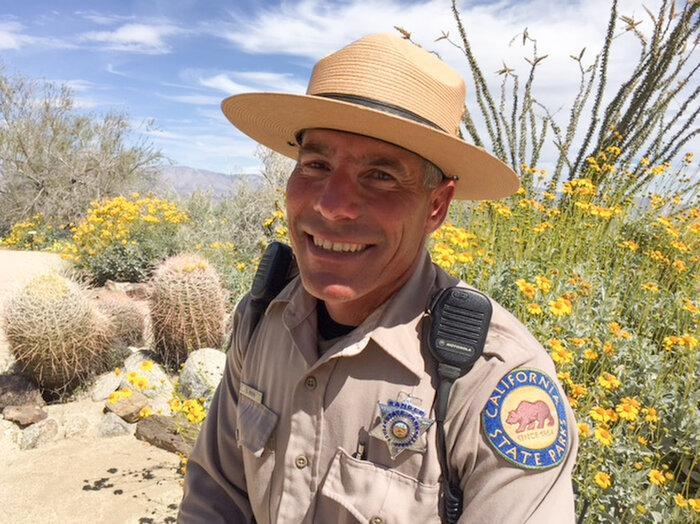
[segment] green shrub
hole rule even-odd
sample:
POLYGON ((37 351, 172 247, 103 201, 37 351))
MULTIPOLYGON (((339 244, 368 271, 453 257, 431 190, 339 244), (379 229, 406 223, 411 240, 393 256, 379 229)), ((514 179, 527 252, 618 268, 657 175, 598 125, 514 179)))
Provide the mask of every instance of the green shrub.
POLYGON ((41 250, 53 248, 59 241, 60 236, 53 225, 46 223, 43 215, 39 213, 24 221, 15 223, 6 236, 0 239, 0 246, 4 246, 16 249, 27 250, 41 250))
POLYGON ((72 261, 79 267, 88 271, 96 285, 102 285, 107 280, 138 282, 146 281, 157 263, 178 251, 177 238, 177 231, 188 218, 175 204, 161 199, 149 196, 142 198, 135 192, 130 199, 121 196, 102 202, 93 202, 84 220, 76 227, 72 229, 72 243, 67 245, 64 250, 64 257, 72 261))

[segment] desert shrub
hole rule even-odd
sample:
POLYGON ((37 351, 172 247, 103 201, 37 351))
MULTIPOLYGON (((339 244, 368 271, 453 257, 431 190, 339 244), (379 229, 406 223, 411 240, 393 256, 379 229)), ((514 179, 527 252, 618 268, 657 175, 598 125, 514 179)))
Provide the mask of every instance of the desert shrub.
POLYGON ((0 246, 4 246, 16 249, 27 250, 42 250, 51 249, 58 245, 60 238, 66 236, 62 230, 55 228, 52 224, 46 223, 43 214, 39 213, 25 220, 13 224, 6 236, 0 238, 0 246))
POLYGON ((53 392, 67 392, 108 368, 112 364, 111 357, 110 321, 92 307, 82 287, 74 282, 54 274, 38 276, 9 298, 4 307, 4 328, 12 354, 20 366, 22 373, 35 380, 42 389, 53 392))
POLYGON ((226 297, 217 272, 205 259, 197 255, 182 254, 172 257, 163 262, 156 270, 151 281, 152 289, 150 300, 150 311, 155 343, 155 350, 163 364, 171 368, 175 368, 185 361, 190 352, 203 347, 220 348, 223 343, 226 297))
POLYGON ((171 202, 149 196, 143 198, 135 192, 130 199, 122 196, 101 202, 93 202, 84 220, 77 226, 71 229, 73 242, 64 247, 64 257, 70 260, 78 267, 91 273, 94 284, 101 285, 108 280, 138 282, 146 281, 157 263, 178 251, 177 232, 181 225, 188 220, 187 215, 171 202))
POLYGON ((581 443, 574 476, 579 514, 586 507, 584 522, 689 522, 697 518, 700 475, 700 391, 698 387, 700 291, 697 275, 700 268, 700 215, 697 191, 677 196, 677 186, 691 158, 687 156, 676 171, 665 165, 657 166, 655 192, 638 199, 616 199, 614 190, 602 188, 586 176, 565 183, 558 194, 524 188, 508 200, 454 204, 450 221, 434 234, 430 244, 433 260, 443 268, 496 298, 524 323, 550 353, 577 418, 581 443))
POLYGON ((249 289, 257 264, 267 244, 273 240, 287 241, 286 222, 284 218, 283 186, 294 164, 291 160, 262 147, 256 153, 263 163, 263 169, 259 183, 242 183, 234 192, 219 198, 213 198, 211 194, 197 191, 182 203, 182 207, 191 219, 181 227, 179 243, 184 250, 202 255, 217 269, 227 290, 232 306, 249 289))

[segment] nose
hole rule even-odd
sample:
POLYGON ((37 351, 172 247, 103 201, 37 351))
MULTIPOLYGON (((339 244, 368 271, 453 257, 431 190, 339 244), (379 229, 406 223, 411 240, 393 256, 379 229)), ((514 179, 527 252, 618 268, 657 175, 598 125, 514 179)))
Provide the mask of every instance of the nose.
POLYGON ((358 218, 360 206, 358 188, 355 182, 349 174, 343 171, 337 170, 327 177, 321 188, 314 205, 314 210, 328 220, 350 220, 358 218))

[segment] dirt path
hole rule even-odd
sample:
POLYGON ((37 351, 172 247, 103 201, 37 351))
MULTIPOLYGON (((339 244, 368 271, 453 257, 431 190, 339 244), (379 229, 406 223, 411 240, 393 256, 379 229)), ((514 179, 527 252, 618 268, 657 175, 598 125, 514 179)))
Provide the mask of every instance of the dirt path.
MULTIPOLYGON (((20 450, 15 438, 17 431, 11 423, 0 419, 0 524, 47 523, 73 523, 140 524, 174 522, 181 495, 181 478, 177 472, 179 461, 177 456, 129 436, 99 438, 98 428, 102 415, 102 405, 87 398, 79 401, 46 407, 49 417, 57 421, 60 429, 71 417, 84 416, 90 424, 81 436, 66 438, 61 436, 61 429, 55 440, 36 449, 20 450)), ((0 250, 0 312, 7 296, 32 277, 66 266, 57 254, 0 250)), ((7 370, 12 361, 6 341, 0 328, 0 373, 7 370)))

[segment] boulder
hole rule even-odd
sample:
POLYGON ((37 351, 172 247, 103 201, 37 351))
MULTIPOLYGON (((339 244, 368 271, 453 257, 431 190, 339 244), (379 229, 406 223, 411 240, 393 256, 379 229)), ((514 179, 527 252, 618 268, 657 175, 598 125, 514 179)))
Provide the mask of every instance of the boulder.
POLYGON ((191 353, 188 357, 181 372, 178 387, 181 394, 188 398, 204 398, 209 399, 221 380, 224 372, 226 358, 226 354, 218 349, 208 348, 202 348, 191 353))
POLYGON ((20 447, 22 450, 33 449, 54 440, 58 433, 58 423, 53 418, 49 418, 31 425, 23 430, 20 443, 20 447))
POLYGON ((172 417, 154 415, 143 419, 137 422, 135 436, 139 439, 145 441, 164 450, 182 454, 188 457, 197 437, 197 431, 194 427, 182 424, 172 417))
POLYGON ((105 290, 121 292, 133 299, 140 300, 146 300, 149 298, 151 291, 151 286, 147 283, 114 282, 116 281, 107 280, 104 286, 105 290))
POLYGON ((105 404, 106 409, 119 417, 129 423, 134 423, 138 421, 140 417, 139 412, 148 405, 149 399, 143 394, 138 391, 133 391, 131 395, 127 397, 121 396, 114 402, 108 400, 105 404))
POLYGON ((114 413, 108 411, 103 417, 100 423, 99 430, 99 437, 108 437, 126 435, 131 434, 134 425, 128 423, 114 413))
POLYGON ((32 405, 43 406, 45 402, 37 385, 29 379, 21 375, 0 375, 0 411, 7 406, 11 406, 32 405))
POLYGON ((122 379, 120 388, 128 388, 139 391, 149 398, 153 399, 158 397, 168 399, 172 398, 174 390, 173 384, 169 377, 161 365, 157 361, 157 357, 155 353, 145 350, 136 350, 125 360, 121 375, 122 379), (148 384, 144 387, 139 387, 138 381, 132 383, 129 379, 132 376, 144 378, 148 384))
POLYGON ((118 376, 114 371, 110 371, 99 376, 92 387, 91 397, 93 401, 98 402, 106 400, 110 394, 119 388, 122 382, 123 377, 121 373, 118 376))
POLYGON ((24 405, 20 406, 6 406, 3 410, 3 417, 7 420, 17 423, 22 428, 36 423, 47 418, 48 414, 38 406, 32 405, 24 405))

